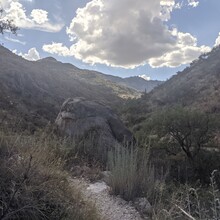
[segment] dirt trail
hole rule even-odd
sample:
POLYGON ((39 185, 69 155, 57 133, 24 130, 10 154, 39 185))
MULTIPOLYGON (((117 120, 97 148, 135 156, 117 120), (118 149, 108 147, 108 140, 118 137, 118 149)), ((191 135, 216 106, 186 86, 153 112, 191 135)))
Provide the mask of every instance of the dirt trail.
POLYGON ((72 184, 78 186, 82 189, 82 193, 86 200, 88 200, 94 204, 98 212, 103 220, 143 220, 140 215, 136 210, 136 209, 129 204, 129 203, 118 197, 110 195, 109 192, 109 188, 106 184, 105 182, 87 183, 85 180, 81 179, 71 179, 72 184))

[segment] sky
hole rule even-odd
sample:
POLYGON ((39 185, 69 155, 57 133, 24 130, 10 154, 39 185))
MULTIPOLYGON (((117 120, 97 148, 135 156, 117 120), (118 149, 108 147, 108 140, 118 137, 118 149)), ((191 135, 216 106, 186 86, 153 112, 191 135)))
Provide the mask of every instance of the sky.
POLYGON ((29 60, 34 61, 45 57, 52 56, 58 60, 67 63, 71 63, 76 66, 83 69, 90 69, 113 75, 122 77, 139 76, 147 80, 165 80, 183 69, 202 54, 209 52, 212 48, 220 43, 220 0, 0 0, 0 8, 3 8, 5 12, 0 18, 12 20, 19 28, 17 35, 6 33, 0 37, 0 43, 15 53, 29 60))

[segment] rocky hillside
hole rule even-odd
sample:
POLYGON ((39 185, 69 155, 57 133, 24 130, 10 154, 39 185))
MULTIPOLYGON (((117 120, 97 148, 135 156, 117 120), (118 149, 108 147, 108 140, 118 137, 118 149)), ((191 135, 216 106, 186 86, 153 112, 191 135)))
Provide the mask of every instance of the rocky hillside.
POLYGON ((66 64, 59 62, 53 58, 47 58, 34 62, 28 61, 14 54, 4 47, 0 46, 0 115, 0 122, 6 113, 12 118, 15 116, 23 116, 20 118, 27 118, 26 121, 34 121, 37 123, 50 120, 54 120, 58 112, 61 105, 66 98, 73 97, 84 97, 89 100, 97 100, 111 106, 116 106, 122 102, 125 98, 134 98, 141 95, 135 90, 117 84, 104 78, 103 74, 92 71, 85 70, 81 70, 70 64, 66 64))

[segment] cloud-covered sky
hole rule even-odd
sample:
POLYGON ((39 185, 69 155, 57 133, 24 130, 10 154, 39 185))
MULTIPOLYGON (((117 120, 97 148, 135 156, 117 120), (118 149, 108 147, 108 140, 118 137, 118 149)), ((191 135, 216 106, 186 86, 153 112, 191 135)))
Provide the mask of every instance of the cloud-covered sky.
POLYGON ((110 0, 67 0, 63 1, 59 0, 0 0, 0 7, 5 10, 5 15, 0 19, 8 19, 13 20, 20 29, 16 37, 8 33, 0 37, 0 42, 17 54, 25 58, 33 61, 48 56, 54 56, 55 58, 64 62, 69 62, 81 68, 91 69, 114 75, 125 77, 135 75, 141 76, 146 79, 156 79, 163 80, 168 78, 183 68, 195 59, 202 53, 210 51, 212 47, 220 44, 220 24, 219 26, 220 15, 219 11, 220 5, 220 0, 110 0))

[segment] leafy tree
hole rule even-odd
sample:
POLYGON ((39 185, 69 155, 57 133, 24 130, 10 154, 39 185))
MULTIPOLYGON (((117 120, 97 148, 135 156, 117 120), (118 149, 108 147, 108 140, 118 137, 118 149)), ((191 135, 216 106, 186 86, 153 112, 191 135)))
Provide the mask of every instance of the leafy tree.
POLYGON ((151 119, 151 123, 149 125, 154 134, 158 136, 160 140, 162 139, 168 147, 166 148, 169 149, 169 144, 171 147, 171 153, 175 154, 175 148, 179 146, 180 148, 191 161, 193 161, 200 151, 202 147, 206 146, 210 140, 212 136, 212 125, 210 117, 206 114, 198 111, 187 110, 180 108, 176 109, 170 109, 156 115, 151 119), (174 145, 170 144, 174 141, 174 145))
POLYGON ((18 27, 14 25, 12 20, 4 19, 4 10, 2 9, 0 9, 0 34, 4 34, 5 31, 9 31, 14 34, 16 34, 18 30, 18 27))

